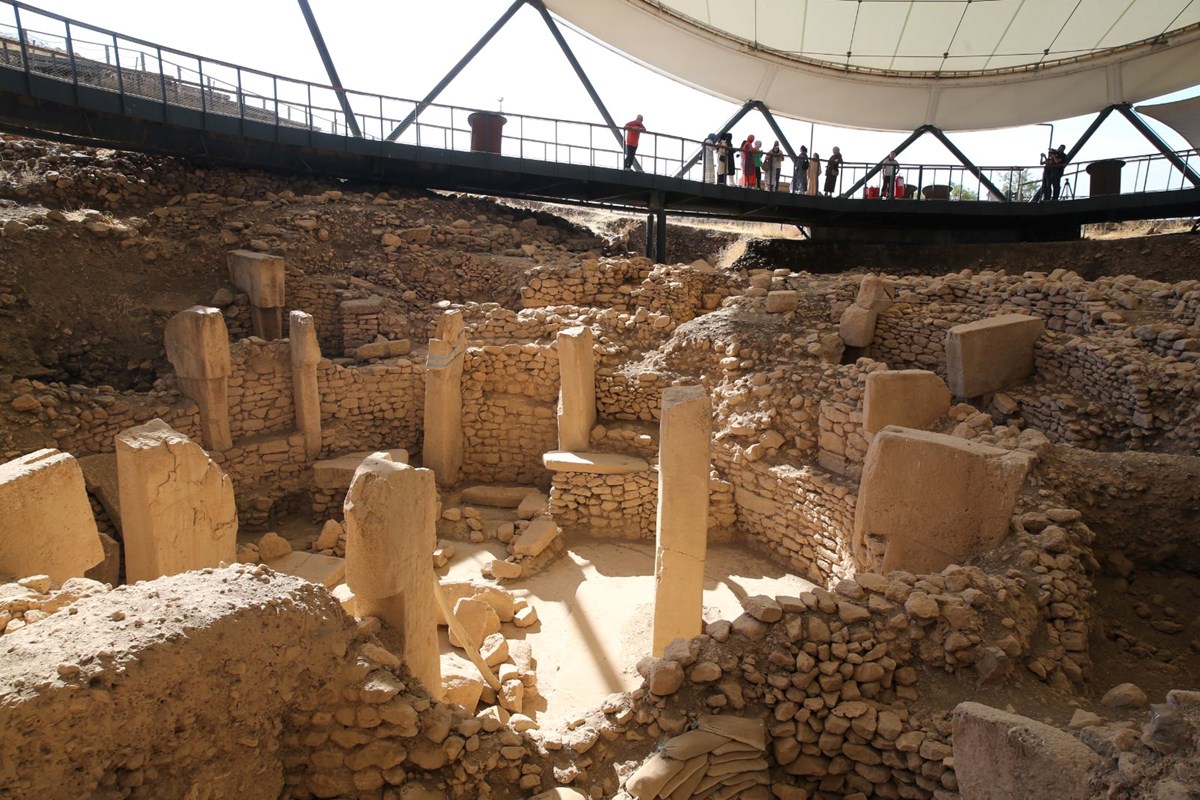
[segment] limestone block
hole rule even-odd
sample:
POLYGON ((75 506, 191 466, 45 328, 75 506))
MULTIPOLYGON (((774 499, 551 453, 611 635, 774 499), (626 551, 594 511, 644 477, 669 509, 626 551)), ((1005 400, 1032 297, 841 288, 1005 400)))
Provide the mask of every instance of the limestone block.
POLYGON ((440 658, 444 697, 445 702, 462 706, 473 713, 480 700, 485 684, 477 668, 469 662, 454 654, 445 654, 440 658))
POLYGON ((266 565, 276 571, 295 576, 331 589, 345 580, 345 559, 300 551, 293 551, 279 558, 265 561, 266 565))
POLYGON ((452 311, 441 314, 436 325, 437 335, 430 340, 426 362, 422 464, 434 471, 438 485, 452 486, 458 483, 463 461, 463 421, 462 374, 465 349, 464 325, 460 311, 452 311))
POLYGON ((321 354, 313 317, 301 311, 292 311, 289 316, 289 353, 292 370, 293 392, 296 426, 296 430, 304 436, 307 456, 312 460, 319 455, 321 447, 321 422, 320 395, 317 374, 317 365, 321 358, 321 354))
POLYGON ((228 331, 223 317, 219 309, 205 306, 194 306, 171 317, 165 327, 165 344, 167 356, 178 376, 191 379, 208 380, 226 377, 230 374, 231 366, 228 331))
POLYGON ((463 489, 460 498, 463 505, 479 505, 504 508, 518 508, 524 498, 533 492, 539 491, 534 486, 517 486, 493 485, 475 485, 463 489))
POLYGON ((885 310, 893 304, 893 294, 891 284, 880 276, 871 274, 862 278, 854 304, 859 307, 880 312, 885 310))
POLYGON ((354 595, 357 614, 377 616, 402 635, 403 653, 399 653, 416 678, 436 695, 441 689, 437 634, 437 614, 431 554, 435 548, 439 500, 433 472, 394 462, 385 451, 368 456, 357 469, 344 503, 346 543, 346 582, 354 595))
POLYGON ((556 338, 559 362, 560 388, 557 413, 559 448, 563 450, 585 449, 590 444, 590 435, 597 419, 595 381, 595 359, 593 351, 594 337, 590 327, 579 326, 561 330, 556 338))
POLYGON ((798 292, 791 290, 777 290, 768 292, 766 303, 766 311, 769 313, 783 313, 793 311, 797 308, 798 302, 798 292))
POLYGON ((561 451, 549 451, 543 455, 543 465, 552 472, 575 472, 591 474, 625 474, 645 472, 649 470, 649 463, 643 459, 613 453, 571 452, 561 451))
POLYGON ((115 587, 120 583, 121 555, 121 548, 117 540, 101 532, 99 536, 104 554, 103 560, 86 572, 84 577, 115 587))
POLYGON ((536 556, 546 549, 560 532, 552 517, 543 515, 533 520, 519 536, 513 542, 513 553, 517 555, 536 556))
MULTIPOLYGON (((313 463, 313 476, 314 486, 319 489, 347 490, 352 483, 355 473, 364 460, 374 454, 369 451, 360 451, 321 460, 313 463)), ((394 449, 385 451, 392 463, 407 464, 409 460, 409 455, 406 449, 394 449)))
POLYGON ((236 552, 237 516, 232 482, 200 446, 158 419, 118 434, 115 443, 119 481, 127 580, 131 583, 235 561, 236 552))
POLYGON ((57 585, 72 577, 81 577, 90 569, 103 561, 105 555, 86 491, 83 473, 75 459, 69 454, 50 449, 43 449, 0 464, 0 507, 3 511, 3 523, 0 527, 0 575, 16 578, 37 574, 48 575, 57 585))
POLYGON ((531 520, 541 515, 546 513, 549 503, 549 499, 547 495, 539 491, 535 491, 527 495, 518 506, 517 515, 519 519, 531 520))
POLYGON ((873 341, 878 312, 871 309, 867 309, 851 304, 843 313, 839 323, 838 333, 847 346, 856 347, 868 347, 873 341))
POLYGON ((453 628, 449 629, 449 640, 451 645, 462 648, 468 645, 474 648, 479 648, 486 637, 501 630, 501 623, 495 610, 487 603, 481 600, 465 597, 456 601, 452 613, 471 640, 468 644, 460 641, 453 628))
POLYGON ((1020 383, 1034 372, 1034 345, 1046 329, 1041 318, 1018 314, 1009 314, 951 327, 946 335, 946 349, 948 385, 955 396, 965 398, 976 397, 1020 383))
POLYGON ((282 308, 285 304, 285 263, 283 257, 246 250, 237 250, 226 253, 231 282, 239 289, 247 294, 252 305, 264 308, 282 308))
POLYGON ((953 743, 955 772, 960 793, 964 800, 1010 800, 1014 798, 1054 798, 1058 800, 1085 800, 1093 796, 1089 790, 1089 770, 1102 763, 1102 759, 1084 743, 1067 733, 1040 722, 973 702, 963 702, 956 707, 953 717, 953 743))
POLYGON ((916 573, 937 572, 952 563, 963 563, 1000 545, 1006 539, 1016 498, 1031 464, 1030 456, 945 435, 892 426, 876 433, 865 458, 855 515, 854 538, 855 554, 864 559, 867 535, 886 537, 887 545, 883 571, 904 570, 916 573))
POLYGON ((707 538, 712 404, 703 386, 668 387, 663 393, 660 426, 658 505, 656 523, 656 588, 653 630, 653 655, 660 656, 668 644, 676 638, 690 639, 702 630, 702 597, 707 538))
POLYGON ((866 433, 873 434, 890 425, 919 429, 926 428, 949 411, 951 399, 950 391, 943 380, 933 372, 922 370, 896 370, 870 373, 866 379, 863 412, 863 426, 866 433))
POLYGON ((405 339, 401 340, 372 342, 361 346, 354 350, 353 357, 359 360, 367 360, 381 358, 391 358, 405 355, 411 352, 411 340, 405 339))

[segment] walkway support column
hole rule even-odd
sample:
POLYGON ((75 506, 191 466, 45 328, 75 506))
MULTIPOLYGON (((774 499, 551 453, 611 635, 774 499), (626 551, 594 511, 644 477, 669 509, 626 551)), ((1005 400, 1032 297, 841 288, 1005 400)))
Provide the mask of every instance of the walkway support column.
POLYGON ((434 337, 430 341, 427 359, 422 464, 433 471, 438 485, 448 487, 457 484, 461 472, 463 457, 462 386, 461 381, 466 344, 465 328, 460 310, 446 312, 439 318, 434 337))
POLYGON ((677 638, 689 639, 701 633, 704 572, 707 538, 711 425, 711 402, 704 386, 669 387, 663 394, 660 424, 659 472, 655 571, 656 587, 653 629, 653 655, 660 657, 669 643, 677 638))
POLYGON ((309 460, 314 460, 319 456, 322 444, 320 398, 317 374, 317 366, 321 358, 320 346, 317 339, 313 317, 305 312, 294 310, 289 313, 289 336, 294 402, 295 430, 304 436, 306 454, 309 460))
POLYGON ((386 451, 369 455, 356 470, 343 507, 346 534, 346 583, 354 594, 356 616, 375 616, 402 636, 402 650, 397 655, 436 698, 442 695, 432 554, 436 546, 436 523, 439 511, 439 501, 433 472, 394 462, 386 451))

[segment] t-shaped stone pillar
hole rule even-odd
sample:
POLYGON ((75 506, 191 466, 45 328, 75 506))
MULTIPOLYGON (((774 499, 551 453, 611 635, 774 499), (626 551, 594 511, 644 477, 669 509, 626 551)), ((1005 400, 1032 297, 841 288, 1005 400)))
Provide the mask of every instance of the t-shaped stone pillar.
POLYGON ((232 482, 199 446, 158 418, 143 425, 126 430, 116 436, 115 444, 127 581, 131 583, 234 561, 236 553, 237 516, 232 482))
POLYGON ((228 378, 231 368, 228 332, 221 312, 214 307, 194 306, 170 318, 165 327, 165 345, 168 359, 174 367, 184 394, 196 401, 200 409, 203 446, 210 451, 224 451, 232 447, 229 419, 228 398, 228 378))
POLYGON ((704 571, 707 540, 711 423, 711 405, 707 390, 703 386, 669 387, 663 394, 660 426, 659 471, 655 571, 656 587, 653 633, 653 655, 661 657, 666 646, 676 638, 690 639, 701 632, 704 571))
POLYGON ((441 685, 433 563, 439 502, 434 475, 431 471, 393 462, 387 452, 377 452, 367 457, 357 468, 344 504, 346 543, 346 581, 354 596, 357 616, 375 616, 400 633, 403 639, 402 660, 431 693, 440 694, 441 685))
POLYGON ((430 340, 426 366, 426 382, 422 460, 423 466, 433 470, 439 485, 452 486, 458 482, 463 462, 462 377, 466 340, 461 312, 456 310, 446 312, 439 318, 434 337, 430 340))
POLYGON ((322 442, 320 398, 317 375, 317 365, 321 358, 320 346, 317 339, 314 320, 311 315, 294 309, 289 315, 289 334, 296 430, 304 435, 306 454, 309 459, 316 459, 320 453, 322 442))
POLYGON ((252 306, 253 334, 268 341, 278 339, 282 337, 281 321, 282 309, 284 305, 285 272, 283 257, 244 250, 237 250, 226 253, 231 282, 248 295, 252 306))
POLYGON ((560 390, 557 412, 559 451, 585 451, 590 449, 590 435, 596 421, 594 342, 592 330, 584 325, 559 331, 557 338, 557 347, 559 360, 560 390))

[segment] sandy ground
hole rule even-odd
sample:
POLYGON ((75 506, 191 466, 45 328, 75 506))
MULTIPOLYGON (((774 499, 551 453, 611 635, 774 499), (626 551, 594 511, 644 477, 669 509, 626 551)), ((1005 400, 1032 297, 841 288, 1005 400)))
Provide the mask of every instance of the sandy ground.
MULTIPOLYGON (((650 651, 654 587, 654 543, 590 539, 572 541, 565 557, 540 574, 509 587, 538 611, 539 623, 527 630, 505 624, 503 633, 510 639, 528 639, 537 665, 538 683, 543 703, 534 709, 543 725, 595 705, 611 693, 635 689, 640 683, 635 664, 650 651)), ((812 587, 808 581, 788 573, 762 557, 734 544, 709 547, 704 595, 704 619, 733 619, 741 613, 741 598, 754 594, 795 595, 812 587)), ((480 565, 503 554, 503 545, 493 542, 477 545, 456 542, 456 558, 443 572, 449 579, 478 580, 480 565)))

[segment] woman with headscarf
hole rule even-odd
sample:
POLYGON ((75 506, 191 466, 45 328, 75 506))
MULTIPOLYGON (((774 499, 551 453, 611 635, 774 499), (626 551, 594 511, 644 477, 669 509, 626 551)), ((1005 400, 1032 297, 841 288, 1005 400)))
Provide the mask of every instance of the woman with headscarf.
POLYGON ((819 154, 814 151, 810 158, 810 167, 808 175, 808 181, 807 194, 814 196, 817 194, 819 177, 821 173, 821 162, 819 154))
POLYGON ((755 139, 753 135, 749 135, 743 142, 740 148, 740 154, 742 162, 743 179, 741 184, 745 187, 753 187, 755 175, 753 147, 755 139))
POLYGON ((831 196, 836 187, 838 177, 843 161, 839 147, 834 146, 831 157, 827 160, 825 175, 824 194, 827 196, 831 196))
POLYGON ((725 172, 724 177, 721 181, 722 184, 727 184, 729 177, 734 176, 736 168, 734 147, 731 133, 726 132, 720 140, 721 153, 725 163, 725 172))

